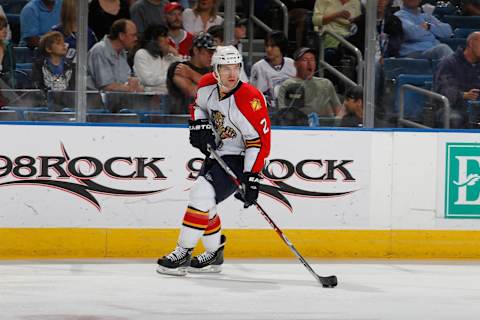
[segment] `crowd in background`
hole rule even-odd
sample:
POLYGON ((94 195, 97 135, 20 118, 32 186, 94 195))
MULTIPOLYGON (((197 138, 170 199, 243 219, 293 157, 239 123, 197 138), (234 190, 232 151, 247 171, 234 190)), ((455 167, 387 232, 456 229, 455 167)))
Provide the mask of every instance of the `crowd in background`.
MULTIPOLYGON (((223 20, 220 1, 214 0, 183 1, 153 0, 90 0, 88 6, 88 89, 110 92, 169 94, 169 103, 161 112, 179 114, 186 114, 196 92, 196 86, 201 76, 209 72, 212 54, 217 46, 223 44, 223 20)), ((280 118, 279 124, 318 124, 318 118, 349 118, 339 124, 362 126, 362 88, 345 84, 327 73, 323 78, 318 76, 318 44, 314 33, 327 30, 343 37, 364 53, 365 43, 365 0, 316 0, 284 1, 288 11, 290 31, 287 36, 282 31, 280 12, 273 1, 255 1, 255 15, 273 27, 273 31, 265 33, 255 29, 255 36, 264 39, 265 56, 249 66, 246 60, 242 67, 242 81, 250 82, 263 92, 273 115, 280 118)), ((452 108, 452 126, 465 128, 469 119, 467 102, 478 100, 480 91, 479 63, 480 59, 480 24, 465 37, 465 44, 456 50, 441 40, 454 37, 454 28, 434 13, 443 8, 453 8, 450 14, 462 16, 480 16, 480 0, 453 1, 377 0, 377 26, 376 67, 377 79, 381 79, 384 58, 408 58, 432 61, 435 65, 432 89, 449 98, 452 108)), ((12 33, 6 14, 0 5, 0 62, 3 88, 13 87, 16 62, 13 46, 23 46, 35 51, 35 60, 31 68, 32 86, 45 91, 75 90, 76 40, 76 0, 31 0, 25 3, 19 14, 20 30, 12 33)), ((355 59, 340 41, 328 35, 322 39, 325 50, 325 61, 336 67, 350 64, 350 68, 339 69, 349 78, 355 79, 355 59)), ((248 21, 248 0, 237 1, 234 44, 243 55, 248 21)), ((378 81, 376 90, 379 103, 382 104, 382 81, 378 81)), ((8 104, 7 98, 1 96, 0 105, 8 104)), ((436 117, 440 119, 444 110, 438 108, 436 117)), ((10 4, 4 0, 0 4, 7 8, 10 4)), ((110 111, 118 111, 114 105, 110 111)), ((383 109, 382 118, 388 112, 383 109)))

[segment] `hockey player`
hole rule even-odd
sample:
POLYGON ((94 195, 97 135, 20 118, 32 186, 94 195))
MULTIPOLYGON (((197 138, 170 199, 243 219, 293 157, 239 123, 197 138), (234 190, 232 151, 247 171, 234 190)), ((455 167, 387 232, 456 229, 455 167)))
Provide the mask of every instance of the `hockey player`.
POLYGON ((189 121, 190 143, 206 155, 205 162, 195 182, 190 191, 188 204, 180 231, 177 247, 169 254, 159 259, 157 272, 175 275, 185 275, 187 271, 192 272, 220 272, 223 261, 223 252, 226 238, 221 233, 220 217, 217 213, 217 205, 235 192, 236 186, 215 160, 209 157, 208 145, 213 147, 239 178, 246 193, 242 200, 246 209, 258 199, 259 187, 259 175, 270 152, 270 121, 264 97, 256 88, 239 80, 242 58, 237 49, 232 46, 218 46, 212 58, 213 72, 207 74, 200 80, 196 99, 191 112, 192 120, 189 121), (198 256, 191 258, 192 252, 201 237, 206 251, 198 256))

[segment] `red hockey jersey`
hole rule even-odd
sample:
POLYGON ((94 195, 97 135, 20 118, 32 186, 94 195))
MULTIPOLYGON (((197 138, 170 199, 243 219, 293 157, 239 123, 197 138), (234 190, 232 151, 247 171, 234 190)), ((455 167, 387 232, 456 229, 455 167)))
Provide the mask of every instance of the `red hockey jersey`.
POLYGON ((217 81, 211 72, 201 78, 195 101, 192 115, 193 119, 209 119, 215 128, 217 139, 217 150, 220 156, 227 155, 245 155, 244 172, 260 172, 263 168, 270 151, 271 127, 264 96, 258 89, 247 83, 240 82, 234 89, 221 99, 217 81))

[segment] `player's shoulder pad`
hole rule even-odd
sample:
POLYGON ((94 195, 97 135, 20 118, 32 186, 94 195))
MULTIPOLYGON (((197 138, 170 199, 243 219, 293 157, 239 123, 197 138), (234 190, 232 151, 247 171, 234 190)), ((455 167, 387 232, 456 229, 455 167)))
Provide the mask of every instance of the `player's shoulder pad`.
POLYGON ((267 106, 263 94, 254 86, 248 83, 242 83, 239 89, 234 93, 236 104, 243 113, 260 115, 268 113, 267 106))
POLYGON ((198 88, 204 87, 212 85, 217 84, 217 80, 215 78, 212 71, 202 76, 198 84, 198 88))

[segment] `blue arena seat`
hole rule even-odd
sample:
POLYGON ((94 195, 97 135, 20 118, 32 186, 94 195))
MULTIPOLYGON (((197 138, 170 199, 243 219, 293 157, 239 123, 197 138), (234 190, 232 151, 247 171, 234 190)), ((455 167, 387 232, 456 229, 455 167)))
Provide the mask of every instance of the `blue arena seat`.
POLYGON ((0 121, 17 121, 22 120, 22 118, 16 111, 12 110, 0 110, 0 121))
POLYGON ((33 63, 37 57, 37 49, 33 50, 27 47, 20 47, 16 46, 18 47, 13 47, 13 50, 15 55, 16 63, 33 63))
MULTIPOLYGON (((13 70, 13 77, 11 76, 6 77, 9 78, 11 82, 12 83, 9 83, 10 87, 14 89, 32 89, 33 87, 33 83, 31 78, 31 74, 29 70, 13 70)), ((11 74, 10 72, 9 75, 11 74)))
POLYGON ((186 114, 165 114, 153 113, 143 114, 143 122, 149 123, 162 124, 187 124, 190 117, 190 115, 186 114))
POLYGON ((30 1, 28 0, 10 0, 6 1, 2 1, 1 4, 4 11, 7 15, 12 14, 19 14, 24 6, 30 1))
POLYGON ((473 28, 471 29, 479 28, 480 24, 480 16, 464 16, 450 15, 446 15, 443 17, 443 21, 451 25, 452 29, 461 28, 473 28))
POLYGON ((433 15, 442 20, 444 16, 449 15, 454 15, 456 14, 458 9, 455 6, 451 5, 448 5, 444 6, 436 6, 434 10, 433 15))
POLYGON ((379 101, 385 110, 381 110, 391 117, 396 117, 398 109, 395 108, 396 87, 397 77, 401 74, 433 74, 432 65, 430 61, 425 59, 397 58, 385 58, 383 66, 383 91, 379 101))
POLYGON ((397 58, 384 58, 383 70, 385 79, 389 80, 393 80, 401 74, 432 74, 432 66, 430 61, 426 59, 397 58))
POLYGON ((480 31, 480 25, 479 28, 476 29, 472 28, 456 28, 454 31, 454 37, 457 38, 466 38, 473 32, 480 31))
MULTIPOLYGON (((404 118, 418 122, 422 120, 424 106, 427 99, 426 97, 422 95, 415 92, 410 91, 406 91, 404 97, 404 118)), ((424 88, 426 89, 430 87, 433 80, 433 74, 425 74, 421 75, 417 74, 400 74, 397 78, 396 84, 395 103, 395 110, 397 113, 399 109, 400 91, 400 87, 405 84, 409 84, 424 88)))
POLYGON ((25 111, 24 114, 24 119, 27 121, 53 122, 75 122, 76 120, 75 116, 76 117, 75 113, 67 112, 58 112, 36 111, 25 111))
POLYGON ((88 113, 86 120, 87 122, 100 123, 126 123, 133 124, 140 123, 140 115, 133 113, 96 113, 88 113))
POLYGON ((449 45, 452 50, 456 51, 458 47, 460 47, 464 48, 466 45, 466 38, 440 38, 439 41, 443 43, 449 45))
POLYGON ((468 101, 467 104, 467 108, 468 120, 469 128, 476 129, 480 129, 480 100, 476 100, 478 101, 468 101))

